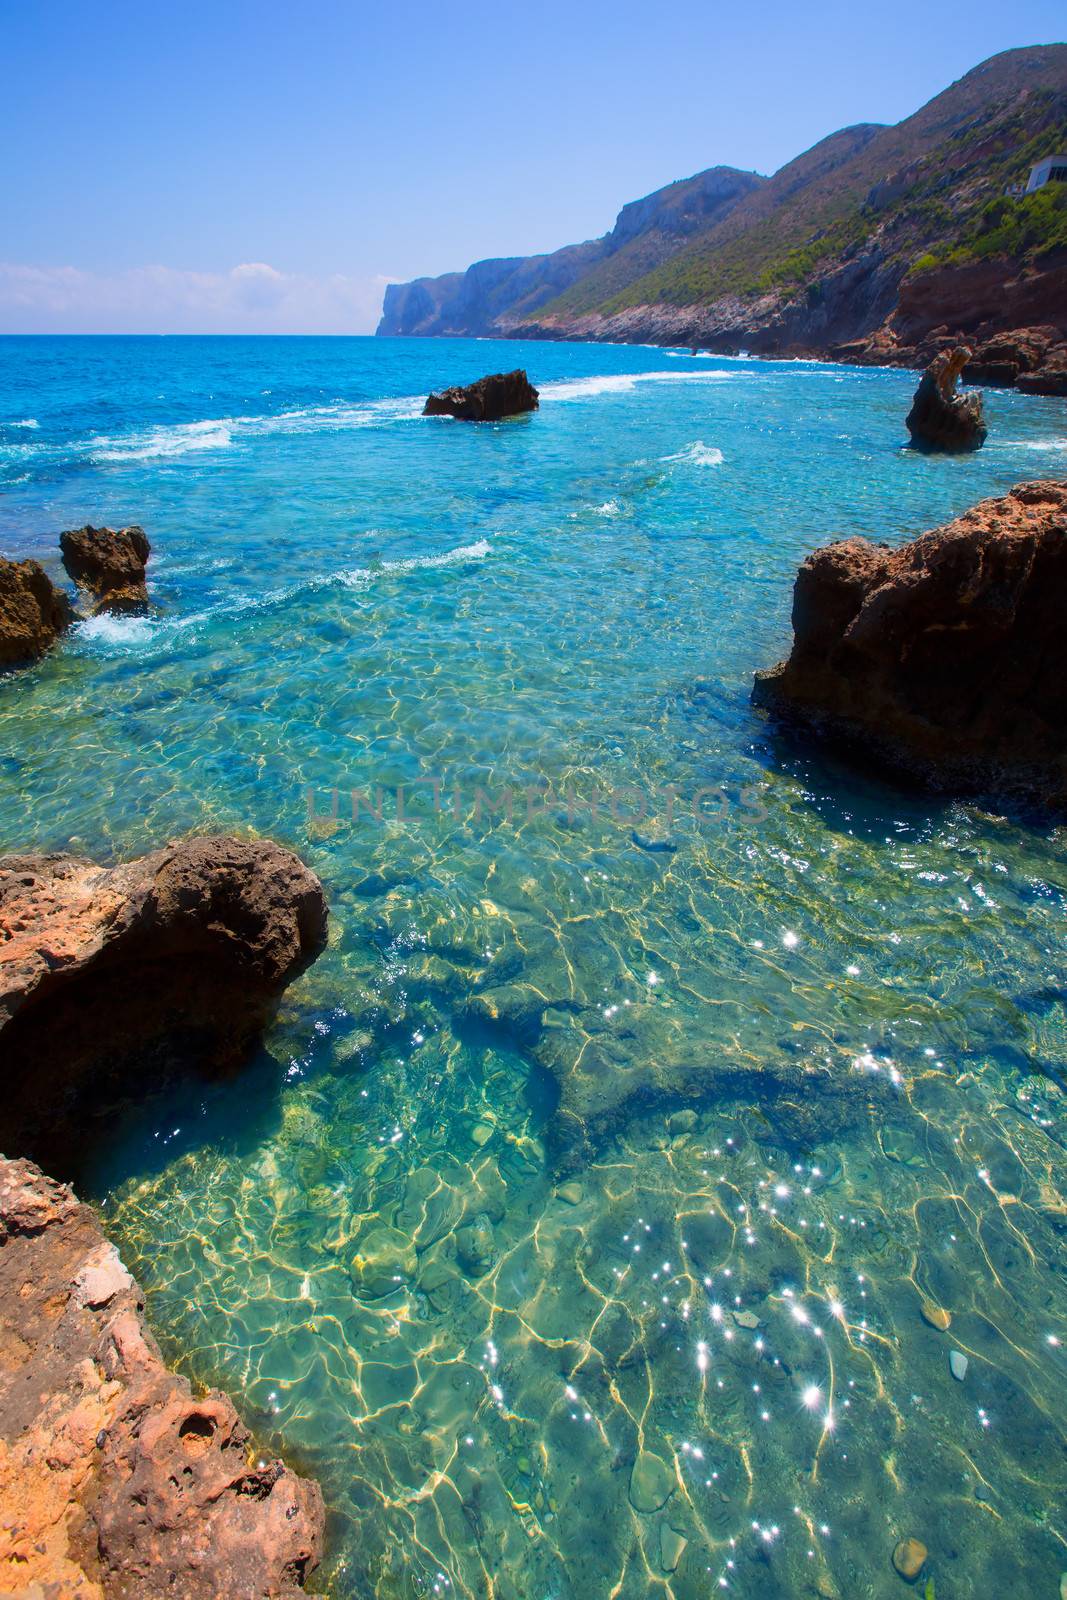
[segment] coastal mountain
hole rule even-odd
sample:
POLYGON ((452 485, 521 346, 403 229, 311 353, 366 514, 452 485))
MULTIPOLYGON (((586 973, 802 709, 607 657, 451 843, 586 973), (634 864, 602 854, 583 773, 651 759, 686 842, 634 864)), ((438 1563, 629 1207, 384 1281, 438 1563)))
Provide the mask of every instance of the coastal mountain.
POLYGON ((742 199, 767 181, 757 174, 719 166, 670 185, 622 208, 612 230, 602 237, 539 256, 490 259, 473 264, 468 270, 387 287, 379 335, 482 335, 500 333, 507 324, 527 317, 572 287, 593 277, 611 294, 668 261, 692 238, 726 216, 742 199))
POLYGON ((865 124, 835 132, 768 178, 716 167, 624 207, 611 234, 543 256, 481 262, 462 272, 388 288, 379 334, 448 334, 693 344, 715 350, 893 360, 917 359, 935 332, 991 334, 1036 325, 1067 337, 1067 185, 1055 181, 1031 195, 1022 193, 1032 164, 1067 147, 1067 44, 1008 51, 982 63, 910 117, 893 126, 865 124))

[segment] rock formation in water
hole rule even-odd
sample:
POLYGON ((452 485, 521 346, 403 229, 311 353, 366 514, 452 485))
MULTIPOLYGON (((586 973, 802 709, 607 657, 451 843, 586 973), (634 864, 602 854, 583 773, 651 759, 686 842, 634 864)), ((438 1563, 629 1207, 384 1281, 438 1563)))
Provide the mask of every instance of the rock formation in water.
POLYGON ((69 855, 0 856, 0 1053, 5 1063, 5 1092, 0 1111, 0 1147, 33 1155, 62 1171, 68 1142, 81 1137, 88 1118, 108 1115, 109 1097, 123 1099, 133 1081, 160 1079, 172 1068, 189 1064, 222 1070, 248 1053, 282 987, 320 952, 325 941, 327 914, 322 885, 293 853, 269 841, 213 836, 175 842, 135 862, 108 868, 69 855))
POLYGON ((424 407, 423 415, 450 415, 459 419, 475 421, 495 421, 538 409, 539 393, 530 383, 524 370, 516 369, 510 372, 487 375, 469 385, 452 387, 429 396, 424 407))
POLYGON ((37 659, 49 650, 72 620, 72 609, 66 595, 55 587, 39 563, 32 560, 16 562, 0 558, 0 668, 20 665, 37 659))
POLYGON ((295 1595, 320 1558, 325 1520, 317 1484, 297 1476, 280 1461, 260 1458, 227 1396, 217 1390, 195 1398, 187 1381, 168 1372, 142 1319, 143 1297, 88 1207, 26 1160, 0 1159, 0 1590, 30 1600, 271 1600, 295 1595))
POLYGON ((92 597, 92 614, 142 612, 150 607, 146 584, 146 567, 150 554, 149 542, 142 528, 134 525, 117 530, 87 525, 79 529, 62 532, 60 542, 64 564, 69 576, 92 597))
POLYGON ((958 379, 971 358, 971 352, 965 347, 959 347, 936 356, 921 378, 905 423, 914 445, 928 451, 962 453, 979 448, 984 443, 988 431, 984 423, 982 398, 978 393, 960 394, 956 387, 958 379))
POLYGON ((754 697, 768 707, 872 754, 880 763, 940 790, 957 793, 1000 793, 1062 811, 1067 808, 1067 634, 1063 624, 1067 595, 1067 483, 1041 481, 1019 484, 1005 496, 983 501, 957 519, 895 550, 856 537, 818 549, 797 572, 792 615, 794 642, 790 659, 757 676, 754 697))

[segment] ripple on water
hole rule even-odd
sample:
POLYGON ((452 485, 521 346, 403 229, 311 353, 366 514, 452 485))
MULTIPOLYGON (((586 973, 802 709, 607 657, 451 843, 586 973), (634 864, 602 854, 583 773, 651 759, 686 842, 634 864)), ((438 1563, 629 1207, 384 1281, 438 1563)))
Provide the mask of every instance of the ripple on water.
POLYGON ((128 856, 191 828, 254 828, 297 844, 328 883, 331 948, 290 993, 250 1076, 158 1095, 120 1124, 108 1110, 90 1186, 141 1281, 164 1345, 190 1375, 239 1393, 259 1437, 320 1477, 333 1513, 328 1573, 337 1594, 511 1600, 889 1593, 897 1539, 921 1538, 939 1595, 1054 1594, 1063 1563, 1063 1130, 1063 837, 895 792, 773 740, 747 703, 751 669, 783 653, 795 565, 831 534, 903 538, 1026 475, 1057 430, 1053 404, 997 395, 999 448, 949 464, 898 450, 909 375, 665 358, 663 352, 544 346, 536 354, 545 406, 525 424, 497 429, 423 428, 410 396, 478 372, 481 346, 315 340, 212 345, 210 382, 195 342, 93 341, 83 393, 114 396, 107 432, 47 379, 6 406, 42 422, 14 442, 20 481, 0 509, 12 550, 47 554, 26 531, 137 516, 158 548, 159 619, 85 623, 50 661, 0 685, 5 843, 128 856), (642 1453, 662 1462, 669 1494, 654 1511, 635 1510, 629 1486, 642 1453), (512 784, 522 797, 510 819, 452 802, 512 784), (603 795, 634 786, 658 797, 648 816, 615 818, 603 795), (351 819, 351 793, 381 789, 385 814, 351 819), (949 1312, 945 1332, 923 1317, 924 1303, 949 1312), (402 784, 417 818, 395 816, 402 784), (177 401, 183 360, 197 380, 177 401))

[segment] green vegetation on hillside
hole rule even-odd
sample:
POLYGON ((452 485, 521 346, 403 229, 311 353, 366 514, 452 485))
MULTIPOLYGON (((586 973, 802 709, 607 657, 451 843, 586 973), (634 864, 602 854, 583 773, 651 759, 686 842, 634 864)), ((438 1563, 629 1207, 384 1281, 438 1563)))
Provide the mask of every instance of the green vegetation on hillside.
POLYGON ((823 274, 870 246, 902 273, 1003 255, 1025 262, 1067 243, 1067 189, 1058 183, 1026 198, 1010 198, 1004 191, 1025 181, 1033 164, 1067 144, 1067 98, 1061 49, 1041 67, 1049 73, 1044 84, 1018 74, 1018 64, 1005 59, 1000 82, 975 74, 967 96, 959 94, 969 79, 947 91, 941 102, 956 101, 950 117, 936 101, 908 122, 878 133, 835 161, 832 154, 809 174, 798 171, 803 159, 755 194, 726 219, 676 251, 669 259, 622 285, 590 274, 543 308, 539 316, 569 318, 592 310, 607 316, 641 305, 708 305, 724 297, 753 298, 775 290, 793 298, 823 274))
POLYGON ((1022 198, 1004 196, 987 202, 964 230, 952 240, 945 241, 927 251, 913 263, 911 271, 915 273, 947 265, 960 265, 1004 255, 1024 263, 1056 249, 1067 249, 1067 184, 1056 182, 1022 198))

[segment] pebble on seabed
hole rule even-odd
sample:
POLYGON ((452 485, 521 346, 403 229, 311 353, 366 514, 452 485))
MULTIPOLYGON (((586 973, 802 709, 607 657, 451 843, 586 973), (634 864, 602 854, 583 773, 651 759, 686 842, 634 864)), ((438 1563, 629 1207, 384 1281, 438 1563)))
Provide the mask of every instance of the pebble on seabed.
POLYGON ((968 1365, 968 1358, 961 1352, 954 1350, 949 1353, 949 1363, 952 1376, 957 1380, 962 1382, 966 1376, 968 1365))
POLYGON ((927 1300, 923 1300, 920 1305, 921 1316, 926 1323, 940 1331, 947 1331, 951 1322, 951 1314, 946 1310, 927 1300))
POLYGON ((670 1573, 675 1571, 688 1543, 687 1539, 670 1526, 669 1523, 663 1523, 660 1530, 660 1565, 663 1572, 670 1573))
POLYGON ((634 1463, 631 1474, 629 1493, 630 1502, 637 1511, 649 1514, 659 1509, 666 1501, 674 1490, 676 1483, 675 1474, 663 1459, 654 1452, 640 1449, 634 1463))
POLYGON ((926 1560, 928 1552, 924 1544, 913 1536, 900 1540, 894 1549, 892 1557, 893 1566, 900 1575, 910 1581, 917 1576, 926 1560))

